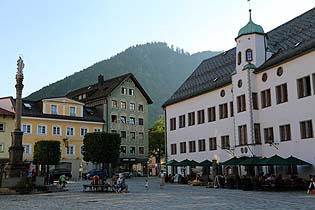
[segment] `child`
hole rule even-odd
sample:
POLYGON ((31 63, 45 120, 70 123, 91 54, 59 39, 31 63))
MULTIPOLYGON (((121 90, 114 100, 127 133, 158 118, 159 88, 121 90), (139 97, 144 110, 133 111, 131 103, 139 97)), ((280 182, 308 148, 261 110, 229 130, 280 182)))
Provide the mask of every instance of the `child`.
POLYGON ((145 180, 145 189, 148 190, 149 186, 148 180, 145 180))

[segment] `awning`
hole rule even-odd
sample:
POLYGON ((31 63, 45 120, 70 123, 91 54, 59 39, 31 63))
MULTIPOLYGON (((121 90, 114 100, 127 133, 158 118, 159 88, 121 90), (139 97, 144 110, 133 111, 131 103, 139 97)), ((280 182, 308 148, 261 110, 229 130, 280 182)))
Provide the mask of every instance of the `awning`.
POLYGON ((302 165, 311 166, 312 164, 307 162, 295 157, 291 156, 290 157, 285 159, 288 161, 289 165, 302 165))
POLYGON ((222 165, 239 165, 239 163, 249 158, 250 157, 244 156, 239 158, 235 157, 234 157, 222 163, 222 165))
POLYGON ((200 161, 199 166, 201 166, 207 168, 208 166, 208 168, 212 166, 212 162, 208 160, 205 160, 201 162, 200 161))

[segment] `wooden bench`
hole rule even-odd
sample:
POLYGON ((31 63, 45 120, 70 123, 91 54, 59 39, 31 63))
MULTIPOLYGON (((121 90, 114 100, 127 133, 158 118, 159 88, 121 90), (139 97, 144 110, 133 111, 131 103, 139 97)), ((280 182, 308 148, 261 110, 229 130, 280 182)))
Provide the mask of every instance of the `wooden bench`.
POLYGON ((90 184, 83 184, 83 191, 86 192, 90 191, 91 193, 91 191, 98 192, 108 192, 109 185, 107 184, 100 184, 96 185, 90 184))

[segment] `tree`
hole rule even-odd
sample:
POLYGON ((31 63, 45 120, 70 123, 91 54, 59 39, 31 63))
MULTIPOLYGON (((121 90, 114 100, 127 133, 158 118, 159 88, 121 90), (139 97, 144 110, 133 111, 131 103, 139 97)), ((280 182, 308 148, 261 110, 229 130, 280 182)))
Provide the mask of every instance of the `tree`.
POLYGON ((121 140, 119 134, 113 133, 100 132, 96 132, 94 133, 87 133, 84 138, 83 141, 83 159, 86 161, 90 161, 94 163, 102 164, 102 169, 104 170, 105 169, 105 165, 110 164, 108 163, 114 164, 118 161, 120 153, 120 148, 121 140))
POLYGON ((152 128, 149 133, 149 151, 150 155, 155 157, 156 159, 157 164, 160 166, 161 159, 165 156, 165 145, 164 126, 164 118, 161 114, 155 122, 152 128))
POLYGON ((59 164, 60 158, 61 158, 60 143, 59 141, 51 140, 43 140, 36 142, 34 148, 34 154, 33 163, 37 165, 47 166, 45 167, 44 168, 44 173, 49 171, 49 165, 55 165, 59 164))

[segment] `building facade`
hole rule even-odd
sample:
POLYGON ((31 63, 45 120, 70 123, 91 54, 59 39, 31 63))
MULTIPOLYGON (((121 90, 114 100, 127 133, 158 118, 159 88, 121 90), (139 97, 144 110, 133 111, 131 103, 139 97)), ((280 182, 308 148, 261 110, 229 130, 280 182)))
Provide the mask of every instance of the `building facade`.
POLYGON ((100 75, 98 78, 98 83, 73 91, 67 94, 68 97, 82 102, 88 107, 93 107, 103 113, 104 127, 104 131, 114 133, 119 133, 121 137, 121 144, 120 163, 124 169, 129 170, 133 169, 140 170, 146 173, 147 169, 148 153, 148 113, 149 105, 153 102, 140 84, 132 74, 126 74, 115 78, 104 81, 104 76, 100 75))
POLYGON ((249 156, 270 157, 276 154, 282 157, 286 158, 292 155, 313 164, 313 166, 297 168, 302 175, 314 174, 315 158, 314 154, 315 142, 314 133, 315 113, 313 109, 315 102, 315 42, 315 7, 309 11, 267 33, 264 32, 263 28, 252 21, 251 14, 248 24, 241 28, 236 38, 236 47, 212 58, 203 61, 192 74, 163 106, 165 110, 167 138, 167 154, 168 160, 174 159, 180 161, 187 158, 202 161, 206 159, 215 160, 222 162, 234 157, 249 156))

